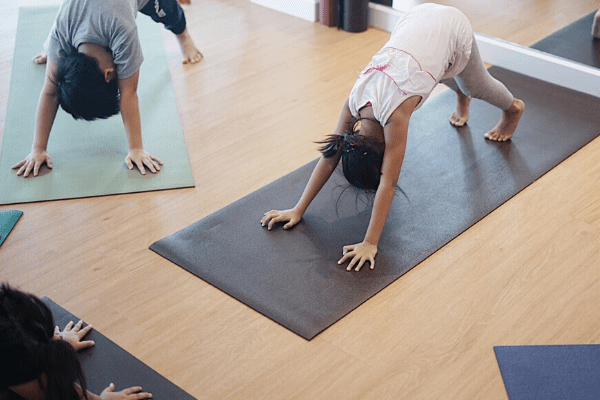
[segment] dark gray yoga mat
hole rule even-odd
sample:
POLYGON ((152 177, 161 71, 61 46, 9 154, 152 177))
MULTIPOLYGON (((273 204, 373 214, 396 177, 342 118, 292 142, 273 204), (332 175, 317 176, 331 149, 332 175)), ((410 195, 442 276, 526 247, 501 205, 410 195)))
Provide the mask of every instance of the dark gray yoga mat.
POLYGON ((336 265, 342 253, 342 246, 362 241, 369 221, 370 211, 356 201, 356 196, 348 190, 340 200, 336 214, 336 202, 345 182, 338 174, 334 175, 311 204, 301 222, 292 231, 284 231, 279 227, 269 232, 258 223, 265 211, 293 207, 301 195, 315 162, 303 167, 184 229, 151 245, 151 249, 301 336, 309 340, 384 288, 600 134, 600 99, 566 89, 495 67, 489 71, 508 86, 515 96, 525 101, 526 109, 514 138, 510 142, 498 143, 485 140, 482 134, 494 126, 502 112, 478 99, 471 103, 471 118, 465 127, 456 130, 447 120, 455 105, 455 94, 450 91, 428 101, 411 119, 407 151, 399 182, 409 200, 398 194, 394 200, 380 242, 375 271, 364 267, 360 272, 346 272, 345 267, 336 265))
POLYGON ((532 48, 570 60, 575 61, 593 67, 600 68, 600 40, 595 40, 591 35, 591 29, 595 12, 576 21, 562 29, 545 38, 531 46, 532 48))
MULTIPOLYGON (((94 329, 84 339, 95 341, 94 346, 77 353, 85 375, 89 391, 99 395, 110 383, 115 383, 115 390, 119 391, 132 386, 140 386, 147 392, 151 393, 154 400, 178 400, 195 399, 193 397, 110 340, 94 329)), ((42 300, 51 310, 56 324, 62 329, 69 321, 78 322, 78 318, 48 298, 43 296, 42 300)))
POLYGON ((498 346, 494 347, 497 359, 505 385, 510 400, 529 400, 533 399, 556 400, 574 399, 581 400, 597 400, 600 396, 600 345, 541 345, 537 346, 498 346))

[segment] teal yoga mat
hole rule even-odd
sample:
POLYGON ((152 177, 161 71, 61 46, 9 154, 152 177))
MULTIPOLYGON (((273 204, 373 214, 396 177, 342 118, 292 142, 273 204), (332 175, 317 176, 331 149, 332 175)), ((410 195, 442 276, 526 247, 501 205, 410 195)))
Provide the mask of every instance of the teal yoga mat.
POLYGON ((37 177, 19 178, 11 167, 29 154, 32 142, 36 107, 44 79, 45 67, 34 64, 31 57, 41 50, 57 13, 58 7, 24 7, 19 10, 19 15, 6 119, 0 159, 0 204, 9 204, 137 192, 188 187, 193 187, 194 183, 179 118, 160 31, 161 26, 144 15, 138 15, 137 22, 145 60, 141 67, 138 91, 144 146, 148 152, 160 158, 164 163, 160 172, 143 176, 135 168, 131 171, 126 168, 124 162, 128 149, 123 123, 120 114, 107 119, 90 122, 76 121, 68 114, 59 108, 50 136, 47 150, 53 161, 53 170, 44 166, 37 177))
POLYGON ((0 247, 2 245, 18 221, 23 213, 22 211, 12 210, 0 210, 0 247))

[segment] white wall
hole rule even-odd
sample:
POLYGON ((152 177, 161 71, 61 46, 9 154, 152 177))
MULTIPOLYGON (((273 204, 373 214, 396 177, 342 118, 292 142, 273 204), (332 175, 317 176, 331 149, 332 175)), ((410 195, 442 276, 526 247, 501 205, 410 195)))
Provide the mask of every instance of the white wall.
POLYGON ((318 20, 318 12, 319 0, 249 0, 253 3, 257 4, 301 18, 313 22, 318 20))

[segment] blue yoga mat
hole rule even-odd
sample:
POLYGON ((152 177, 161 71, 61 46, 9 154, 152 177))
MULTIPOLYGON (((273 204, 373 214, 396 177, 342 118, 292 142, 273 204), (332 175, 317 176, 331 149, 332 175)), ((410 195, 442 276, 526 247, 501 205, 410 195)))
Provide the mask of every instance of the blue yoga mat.
POLYGON ((541 345, 537 346, 496 346, 494 349, 506 388, 510 400, 596 400, 600 398, 600 345, 541 345))

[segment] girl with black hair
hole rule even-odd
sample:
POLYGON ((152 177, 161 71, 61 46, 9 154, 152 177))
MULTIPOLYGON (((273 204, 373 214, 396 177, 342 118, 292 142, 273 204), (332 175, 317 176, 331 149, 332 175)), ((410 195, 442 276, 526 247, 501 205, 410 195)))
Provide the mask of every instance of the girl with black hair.
POLYGON ((406 148, 409 120, 413 112, 421 106, 440 80, 453 78, 456 82, 457 104, 455 112, 449 117, 453 126, 462 126, 468 121, 471 96, 481 99, 503 110, 502 117, 496 126, 483 136, 491 141, 506 141, 512 137, 524 109, 524 102, 514 98, 504 85, 489 75, 478 52, 471 25, 465 15, 455 8, 433 4, 422 4, 411 9, 400 18, 389 40, 361 73, 342 109, 334 133, 321 143, 322 156, 315 168, 300 199, 294 208, 287 210, 273 210, 264 214, 260 224, 270 230, 275 223, 285 223, 283 229, 289 229, 298 223, 308 206, 329 178, 341 159, 344 175, 351 185, 374 193, 373 207, 364 242, 343 247, 343 255, 338 264, 350 261, 347 270, 359 271, 368 260, 373 270, 377 247, 396 189, 406 148))
POLYGON ((75 324, 71 322, 61 331, 54 323, 53 317, 48 307, 35 296, 11 288, 4 283, 0 287, 0 399, 16 398, 54 400, 78 400, 83 399, 122 400, 145 399, 152 398, 151 394, 143 392, 141 387, 133 387, 115 393, 113 383, 98 396, 86 390, 85 377, 74 352, 94 345, 94 341, 82 341, 83 337, 92 329, 91 324, 82 329, 82 320, 75 324))

